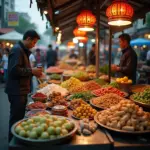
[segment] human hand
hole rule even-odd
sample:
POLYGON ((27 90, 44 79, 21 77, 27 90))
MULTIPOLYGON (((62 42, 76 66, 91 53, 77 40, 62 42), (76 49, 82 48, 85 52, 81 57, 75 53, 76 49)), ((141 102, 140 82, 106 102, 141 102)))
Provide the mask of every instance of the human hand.
POLYGON ((111 66, 111 70, 113 71, 117 71, 117 65, 113 64, 111 66))
POLYGON ((40 77, 42 74, 42 68, 32 68, 32 74, 37 77, 40 77))

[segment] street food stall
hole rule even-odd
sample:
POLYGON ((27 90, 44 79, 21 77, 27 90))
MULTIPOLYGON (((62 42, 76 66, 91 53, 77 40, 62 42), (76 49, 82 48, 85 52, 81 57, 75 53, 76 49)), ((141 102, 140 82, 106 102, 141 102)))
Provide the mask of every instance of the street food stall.
MULTIPOLYGON (((68 30, 70 30, 69 24, 75 24, 75 19, 82 7, 91 8, 94 14, 96 9, 97 18, 93 18, 91 12, 89 13, 94 20, 91 25, 97 20, 96 33, 96 66, 83 66, 75 64, 71 64, 66 62, 60 62, 59 66, 51 67, 45 70, 46 78, 40 82, 35 93, 31 97, 30 101, 26 108, 25 118, 14 124, 11 130, 14 136, 9 145, 10 150, 35 149, 73 149, 84 149, 125 150, 150 149, 150 85, 132 85, 132 80, 128 79, 128 77, 117 78, 113 78, 110 70, 111 60, 109 56, 109 65, 101 68, 99 74, 99 36, 100 26, 109 27, 104 13, 111 2, 107 0, 103 2, 90 0, 86 1, 79 0, 75 1, 69 0, 64 0, 60 2, 54 1, 44 1, 36 0, 41 13, 47 8, 48 12, 47 16, 54 28, 58 25, 62 31, 62 34, 65 33, 63 38, 66 39, 71 35, 68 30), (105 73, 109 72, 109 76, 105 73)), ((134 7, 135 13, 135 19, 141 17, 146 10, 148 11, 146 5, 150 4, 149 1, 143 1, 147 4, 143 5, 142 1, 139 0, 135 2, 131 1, 128 2, 134 7), (141 10, 139 15, 139 10, 141 10)), ((110 53, 111 51, 111 34, 115 28, 110 28, 110 53)))

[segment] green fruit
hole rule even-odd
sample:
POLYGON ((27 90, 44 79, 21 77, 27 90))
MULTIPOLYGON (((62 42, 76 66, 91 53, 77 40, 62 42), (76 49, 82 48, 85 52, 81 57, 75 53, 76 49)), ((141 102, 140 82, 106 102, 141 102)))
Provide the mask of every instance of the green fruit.
POLYGON ((27 122, 22 122, 21 125, 23 127, 27 125, 27 122))
POLYGON ((33 123, 33 119, 28 119, 27 122, 29 124, 33 123))
POLYGON ((38 116, 34 116, 33 119, 35 122, 40 122, 40 117, 38 116))
POLYGON ((64 135, 67 135, 68 133, 69 132, 65 129, 62 129, 61 133, 64 135))
POLYGON ((28 129, 31 130, 34 128, 34 124, 29 124, 29 125, 28 129))
POLYGON ((63 124, 62 123, 61 121, 55 121, 54 124, 54 126, 59 127, 63 124))
POLYGON ((60 135, 61 131, 61 128, 60 127, 56 127, 55 131, 57 135, 60 135))
POLYGON ((49 134, 46 132, 44 132, 42 133, 40 138, 43 139, 48 139, 49 138, 49 134))
POLYGON ((56 135, 50 135, 50 139, 56 139, 56 135))
POLYGON ((35 127, 31 129, 33 130, 32 131, 36 132, 37 128, 35 127))
POLYGON ((36 130, 37 134, 41 135, 42 133, 43 131, 44 133, 44 128, 40 126, 36 128, 36 130))
POLYGON ((22 129, 22 127, 21 126, 17 126, 15 129, 15 131, 18 135, 22 129))
POLYGON ((25 137, 26 135, 26 134, 25 130, 21 130, 19 133, 19 134, 21 137, 25 137))
POLYGON ((48 126, 46 123, 42 123, 41 126, 44 130, 44 131, 47 130, 48 126))
POLYGON ((70 123, 66 123, 65 125, 65 129, 68 130, 68 131, 72 129, 72 125, 70 123))
POLYGON ((25 129, 27 131, 29 128, 28 124, 27 126, 26 124, 24 127, 24 131, 25 129))
POLYGON ((53 121, 57 121, 58 118, 54 116, 53 119, 53 121))
POLYGON ((44 117, 42 118, 40 118, 40 123, 46 123, 46 118, 44 117))
POLYGON ((55 133, 55 128, 52 126, 47 129, 47 130, 50 135, 54 135, 55 133))
POLYGON ((38 138, 37 137, 37 133, 35 131, 31 131, 29 134, 29 138, 34 139, 38 138))
POLYGON ((70 122, 71 128, 72 130, 74 127, 74 123, 72 122, 70 122))
POLYGON ((27 132, 26 130, 26 136, 29 137, 30 136, 30 132, 32 132, 28 130, 27 132))
POLYGON ((66 123, 66 119, 65 118, 61 118, 58 120, 62 122, 62 124, 66 123))

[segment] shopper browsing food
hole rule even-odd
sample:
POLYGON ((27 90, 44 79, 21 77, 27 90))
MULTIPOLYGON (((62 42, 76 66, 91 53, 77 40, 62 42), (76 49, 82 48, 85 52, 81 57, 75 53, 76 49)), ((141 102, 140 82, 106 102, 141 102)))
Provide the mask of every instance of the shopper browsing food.
POLYGON ((29 60, 30 51, 29 49, 33 48, 37 42, 40 38, 38 34, 34 30, 30 30, 26 32, 23 37, 23 40, 18 42, 11 50, 9 57, 8 66, 8 80, 5 91, 8 95, 8 97, 10 104, 10 110, 9 129, 9 141, 11 140, 12 136, 11 132, 10 131, 12 125, 19 120, 23 119, 24 117, 26 104, 27 102, 27 95, 30 91, 30 82, 32 75, 37 76, 35 77, 40 77, 42 73, 42 69, 38 68, 31 68, 29 60))

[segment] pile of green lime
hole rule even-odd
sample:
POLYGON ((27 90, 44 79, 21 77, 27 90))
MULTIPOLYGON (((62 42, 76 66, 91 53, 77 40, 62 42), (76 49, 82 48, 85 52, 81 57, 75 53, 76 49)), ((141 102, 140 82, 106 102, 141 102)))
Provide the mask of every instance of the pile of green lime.
POLYGON ((62 118, 50 115, 45 115, 44 117, 39 116, 35 116, 23 121, 15 127, 15 133, 22 137, 32 139, 42 140, 43 139, 54 139, 65 136, 66 135, 74 129, 74 123, 68 120, 64 117, 62 117, 62 118))

